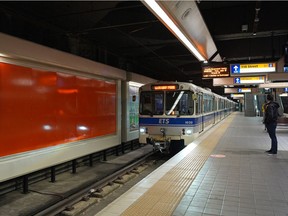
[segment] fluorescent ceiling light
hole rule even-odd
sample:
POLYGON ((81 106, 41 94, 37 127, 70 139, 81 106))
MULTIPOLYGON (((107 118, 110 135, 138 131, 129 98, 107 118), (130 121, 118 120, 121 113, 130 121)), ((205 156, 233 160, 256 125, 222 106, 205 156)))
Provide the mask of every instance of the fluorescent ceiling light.
POLYGON ((198 51, 194 46, 180 30, 175 24, 163 10, 158 4, 155 0, 143 0, 150 8, 153 12, 157 14, 158 16, 177 36, 194 55, 199 61, 204 61, 206 60, 198 51))
POLYGON ((130 81, 129 80, 129 85, 131 86, 140 87, 144 85, 141 83, 130 81))
POLYGON ((9 57, 5 54, 0 52, 0 57, 9 57))

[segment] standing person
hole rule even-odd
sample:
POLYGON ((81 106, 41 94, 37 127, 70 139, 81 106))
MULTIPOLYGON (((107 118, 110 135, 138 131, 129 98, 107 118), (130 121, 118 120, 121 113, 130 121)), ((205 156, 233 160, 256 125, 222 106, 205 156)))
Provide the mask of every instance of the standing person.
POLYGON ((267 94, 267 101, 266 105, 265 114, 264 123, 267 129, 268 134, 271 139, 271 146, 270 150, 266 151, 269 155, 273 155, 277 154, 278 146, 278 144, 276 134, 277 121, 278 117, 278 111, 279 105, 276 101, 275 103, 273 97, 270 93, 268 96, 267 94))

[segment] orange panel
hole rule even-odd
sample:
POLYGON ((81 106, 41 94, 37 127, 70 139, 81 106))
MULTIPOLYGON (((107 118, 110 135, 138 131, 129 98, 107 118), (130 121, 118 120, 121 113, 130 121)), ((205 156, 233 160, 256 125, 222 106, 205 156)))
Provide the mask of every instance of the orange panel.
POLYGON ((47 147, 84 139, 107 135, 116 133, 116 83, 110 82, 49 71, 43 71, 4 63, 0 63, 0 156, 4 156, 13 154, 47 147))

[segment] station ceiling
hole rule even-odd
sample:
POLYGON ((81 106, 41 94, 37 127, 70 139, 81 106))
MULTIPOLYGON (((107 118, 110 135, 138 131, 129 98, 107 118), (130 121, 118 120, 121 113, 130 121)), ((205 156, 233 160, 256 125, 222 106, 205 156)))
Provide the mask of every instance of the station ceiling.
MULTIPOLYGON (((202 65, 184 46, 145 6, 141 1, 18 1, 0 1, 0 28, 2 32, 47 46, 132 72, 142 74, 158 80, 165 80, 190 81, 200 86, 210 88, 218 94, 223 94, 223 87, 213 87, 211 79, 202 79, 202 65)), ((278 61, 284 55, 284 46, 288 40, 288 2, 284 1, 212 1, 198 0, 197 5, 210 32, 219 53, 224 63, 246 63, 278 61)))

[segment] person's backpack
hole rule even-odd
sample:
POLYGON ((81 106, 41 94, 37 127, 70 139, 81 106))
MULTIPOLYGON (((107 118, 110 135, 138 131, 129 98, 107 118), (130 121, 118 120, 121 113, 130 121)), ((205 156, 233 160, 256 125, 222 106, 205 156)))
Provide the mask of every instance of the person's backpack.
POLYGON ((279 106, 279 105, 275 103, 272 103, 268 104, 268 105, 266 109, 265 115, 266 119, 265 117, 265 123, 267 123, 276 122, 279 116, 278 110, 279 106))

